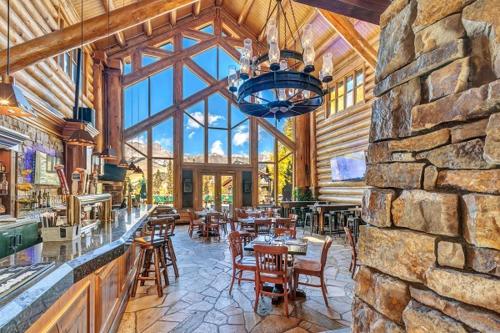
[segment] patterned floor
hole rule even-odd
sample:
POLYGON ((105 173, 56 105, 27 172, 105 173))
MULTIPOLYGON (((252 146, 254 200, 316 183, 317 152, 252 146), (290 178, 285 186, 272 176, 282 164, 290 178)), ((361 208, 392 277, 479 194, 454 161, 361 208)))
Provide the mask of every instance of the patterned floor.
MULTIPOLYGON (((281 306, 273 306, 269 297, 259 302, 258 314, 253 311, 254 291, 252 282, 243 282, 239 288, 236 283, 232 295, 228 294, 231 277, 231 257, 226 239, 207 241, 202 238, 189 239, 186 226, 177 228, 174 243, 181 275, 176 281, 172 269, 169 272, 171 284, 165 288, 165 297, 158 298, 154 286, 139 287, 137 296, 129 301, 118 332, 124 333, 161 332, 211 333, 240 332, 292 333, 329 331, 350 332, 346 327, 350 326, 353 282, 348 271, 350 252, 342 238, 335 239, 329 253, 326 275, 330 308, 326 308, 319 288, 303 288, 308 296, 290 303, 291 314, 289 318, 285 316, 281 306)), ((308 257, 319 258, 322 244, 321 237, 309 237, 308 257)), ((303 231, 299 231, 300 238, 303 231)))

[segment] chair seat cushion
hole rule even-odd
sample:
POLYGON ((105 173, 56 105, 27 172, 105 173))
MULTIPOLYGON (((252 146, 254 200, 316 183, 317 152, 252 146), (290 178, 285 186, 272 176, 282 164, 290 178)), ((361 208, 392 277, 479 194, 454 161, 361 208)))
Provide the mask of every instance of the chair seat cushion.
POLYGON ((321 265, 319 261, 309 259, 305 259, 297 258, 294 264, 294 270, 297 272, 320 272, 321 270, 321 265))

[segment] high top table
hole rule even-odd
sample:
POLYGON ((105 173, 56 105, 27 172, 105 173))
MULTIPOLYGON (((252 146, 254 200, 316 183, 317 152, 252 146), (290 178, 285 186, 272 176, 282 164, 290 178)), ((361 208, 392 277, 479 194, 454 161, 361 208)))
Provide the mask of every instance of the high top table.
POLYGON ((316 211, 319 215, 319 232, 320 234, 324 234, 324 225, 325 223, 324 218, 324 214, 325 212, 336 211, 346 211, 351 210, 357 207, 359 207, 359 205, 344 203, 323 203, 325 204, 321 204, 309 205, 310 208, 316 211))

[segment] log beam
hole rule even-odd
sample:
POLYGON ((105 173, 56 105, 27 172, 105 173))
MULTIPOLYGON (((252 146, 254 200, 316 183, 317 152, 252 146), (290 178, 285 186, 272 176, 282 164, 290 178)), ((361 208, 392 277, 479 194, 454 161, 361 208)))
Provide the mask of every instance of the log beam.
POLYGON ((248 16, 250 10, 255 1, 256 0, 246 0, 242 10, 239 16, 238 20, 238 24, 240 25, 245 23, 248 16))
POLYGON ((150 37, 152 34, 152 25, 150 20, 149 20, 143 23, 143 29, 146 36, 150 37))
POLYGON ((174 10, 170 12, 170 23, 172 27, 176 25, 177 21, 177 12, 178 11, 174 10))
POLYGON ((371 68, 375 68, 376 64, 377 57, 377 53, 367 40, 360 35, 353 25, 346 17, 324 10, 320 9, 320 13, 325 19, 337 32, 354 50, 357 53, 366 61, 371 68))
MULTIPOLYGON (((32 39, 24 43, 13 46, 10 51, 10 66, 11 72, 15 72, 45 59, 59 54, 79 46, 82 40, 80 23, 78 23, 58 31, 53 32, 37 38, 32 39)), ((109 33, 115 33, 144 22, 148 20, 166 13, 183 6, 192 4, 195 0, 173 0, 167 2, 163 0, 153 0, 149 1, 143 1, 131 4, 112 11, 110 16, 109 33)), ((84 26, 83 43, 88 44, 105 37, 108 35, 107 13, 84 21, 84 26)), ((0 51, 0 73, 6 72, 6 50, 0 51)))
POLYGON ((200 0, 196 1, 192 6, 193 6, 192 12, 193 10, 193 14, 196 18, 200 13, 201 9, 201 1, 200 0))

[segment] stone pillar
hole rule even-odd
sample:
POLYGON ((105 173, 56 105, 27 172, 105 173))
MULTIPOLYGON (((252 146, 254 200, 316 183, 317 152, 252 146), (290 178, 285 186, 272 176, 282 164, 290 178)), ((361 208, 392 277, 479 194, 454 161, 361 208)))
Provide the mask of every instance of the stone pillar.
MULTIPOLYGON (((108 112, 104 119, 104 129, 108 131, 107 138, 107 144, 116 150, 116 160, 110 162, 117 164, 121 160, 123 152, 122 151, 122 132, 123 128, 122 111, 122 107, 121 60, 108 60, 107 65, 104 71, 105 86, 104 95, 104 112, 108 112)), ((106 141, 106 132, 104 132, 104 141, 106 141)))
POLYGON ((353 309, 353 332, 465 332, 469 331, 500 332, 500 92, 500 14, 496 0, 454 0, 444 1, 422 0, 394 0, 381 18, 381 34, 374 92, 377 98, 373 105, 366 182, 373 187, 364 192, 362 218, 368 225, 362 226, 358 245, 358 256, 361 266, 356 276, 355 299, 353 309))

